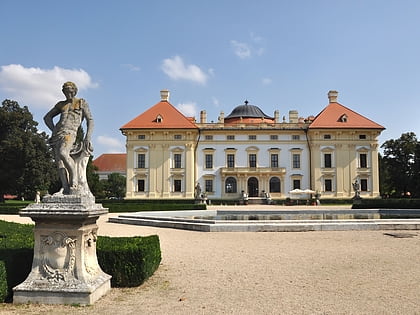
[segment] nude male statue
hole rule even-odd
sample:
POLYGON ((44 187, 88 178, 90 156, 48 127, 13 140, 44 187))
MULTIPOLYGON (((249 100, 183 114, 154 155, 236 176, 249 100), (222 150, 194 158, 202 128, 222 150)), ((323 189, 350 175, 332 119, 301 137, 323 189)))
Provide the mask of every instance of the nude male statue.
POLYGON ((77 87, 73 82, 67 82, 63 84, 62 91, 66 98, 66 100, 58 102, 44 117, 45 124, 52 132, 50 143, 54 150, 56 162, 57 162, 59 175, 62 185, 62 190, 63 194, 76 194, 82 189, 86 192, 90 193, 86 179, 86 171, 87 159, 92 152, 91 137, 93 129, 93 121, 88 104, 84 99, 75 98, 78 90, 77 87), (75 143, 78 129, 81 125, 85 118, 87 128, 85 137, 82 143, 75 143), (53 117, 60 115, 59 121, 54 125, 53 117))

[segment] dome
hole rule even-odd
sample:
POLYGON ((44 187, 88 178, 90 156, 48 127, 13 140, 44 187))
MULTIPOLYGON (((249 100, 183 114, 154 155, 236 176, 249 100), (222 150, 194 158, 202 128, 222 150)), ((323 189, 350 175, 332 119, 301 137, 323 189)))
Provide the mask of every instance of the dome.
POLYGON ((258 107, 254 105, 249 105, 247 100, 244 105, 240 105, 234 108, 232 112, 225 118, 225 120, 229 120, 231 118, 241 118, 239 117, 246 118, 258 118, 273 119, 273 118, 267 115, 258 107))

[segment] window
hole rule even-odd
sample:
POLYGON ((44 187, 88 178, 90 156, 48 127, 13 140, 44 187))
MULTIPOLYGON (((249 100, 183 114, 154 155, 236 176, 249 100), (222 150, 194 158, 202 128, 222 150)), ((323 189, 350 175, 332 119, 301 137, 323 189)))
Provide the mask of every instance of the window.
POLYGON ((146 138, 145 135, 138 135, 138 139, 140 140, 144 140, 146 138))
POLYGON ((257 136, 255 135, 250 135, 248 136, 249 140, 256 140, 257 138, 257 136))
POLYGON ((257 165, 257 155, 255 154, 249 154, 249 167, 251 168, 255 168, 257 165))
POLYGON ((295 169, 299 169, 300 167, 300 154, 293 154, 292 157, 292 167, 295 169))
POLYGON ((325 153, 324 156, 324 167, 327 168, 331 168, 332 166, 332 157, 331 153, 325 153))
POLYGON ((331 192, 332 190, 332 180, 330 179, 325 179, 324 182, 324 190, 327 192, 331 192))
POLYGON ((205 180, 205 191, 208 192, 213 192, 213 180, 209 179, 211 180, 205 180))
POLYGON ((205 138, 205 140, 213 140, 213 135, 206 135, 205 138))
POLYGON ((269 182, 269 189, 270 193, 280 193, 280 179, 277 177, 272 177, 269 182))
POLYGON ((367 154, 363 153, 362 153, 360 154, 359 155, 359 162, 360 168, 367 168, 367 154))
POLYGON ((205 168, 208 169, 214 168, 213 167, 213 155, 211 154, 206 154, 205 157, 205 168))
POLYGON ((363 140, 367 138, 365 134, 360 134, 359 137, 360 140, 363 140))
POLYGON ((331 135, 330 134, 326 134, 322 137, 325 139, 331 139, 331 135))
POLYGON ((278 154, 271 154, 271 167, 274 168, 278 168, 278 154))
POLYGON ((345 114, 344 114, 340 116, 339 121, 340 122, 346 123, 348 118, 349 117, 345 114))
POLYGON ((270 140, 278 140, 278 135, 270 135, 270 140))
POLYGON ((145 180, 143 179, 139 179, 137 182, 137 191, 140 192, 144 192, 145 190, 145 180))
POLYGON ((175 155, 174 153, 174 168, 181 168, 181 156, 182 158, 181 154, 176 153, 175 155))
POLYGON ((174 182, 174 192, 181 192, 182 181, 179 179, 175 179, 174 182))
POLYGON ((227 167, 230 168, 234 168, 235 166, 235 155, 233 154, 227 154, 227 167))
POLYGON ((227 140, 235 140, 235 136, 233 135, 227 135, 227 140))
POLYGON ((292 135, 292 140, 300 140, 300 135, 292 135))
POLYGON ((360 182, 360 190, 363 191, 368 191, 368 183, 367 179, 361 179, 360 182))
POLYGON ((138 160, 137 167, 140 168, 145 168, 145 154, 138 154, 138 160))
POLYGON ((225 182, 225 193, 236 193, 237 191, 237 186, 236 179, 232 177, 228 177, 225 182))
POLYGON ((300 183, 301 183, 300 179, 294 179, 293 182, 293 189, 300 189, 301 187, 300 183))
POLYGON ((162 116, 160 115, 159 114, 156 118, 156 122, 159 123, 161 123, 163 120, 162 116))
POLYGON ((174 134, 174 139, 177 140, 181 140, 182 139, 182 135, 178 134, 176 134, 175 136, 174 134))

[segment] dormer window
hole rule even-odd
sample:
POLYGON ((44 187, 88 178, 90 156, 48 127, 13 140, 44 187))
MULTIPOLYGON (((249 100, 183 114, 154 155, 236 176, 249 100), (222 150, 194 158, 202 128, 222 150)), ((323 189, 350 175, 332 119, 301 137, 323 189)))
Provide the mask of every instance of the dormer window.
POLYGON ((164 118, 160 115, 159 114, 156 118, 156 122, 158 123, 162 123, 163 119, 164 118))
POLYGON ((340 116, 339 121, 340 122, 346 123, 347 121, 348 116, 345 114, 344 114, 340 116))

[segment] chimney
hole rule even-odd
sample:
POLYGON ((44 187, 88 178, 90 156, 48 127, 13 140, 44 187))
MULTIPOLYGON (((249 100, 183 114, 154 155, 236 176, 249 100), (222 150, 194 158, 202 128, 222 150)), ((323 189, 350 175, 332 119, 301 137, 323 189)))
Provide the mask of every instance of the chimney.
POLYGON ((290 110, 289 113, 289 123, 298 123, 298 111, 294 110, 290 110))
POLYGON ((203 110, 201 111, 200 112, 200 123, 204 124, 205 122, 206 124, 206 115, 207 117, 206 112, 207 111, 203 110))
POLYGON ((169 97, 170 93, 169 90, 164 89, 166 90, 161 90, 160 93, 161 97, 161 101, 164 101, 169 102, 169 97))
POLYGON ((338 93, 338 91, 332 90, 331 89, 328 93, 329 104, 330 103, 337 103, 338 93))
POLYGON ((279 110, 275 110, 274 113, 274 121, 275 123, 279 123, 279 110))

